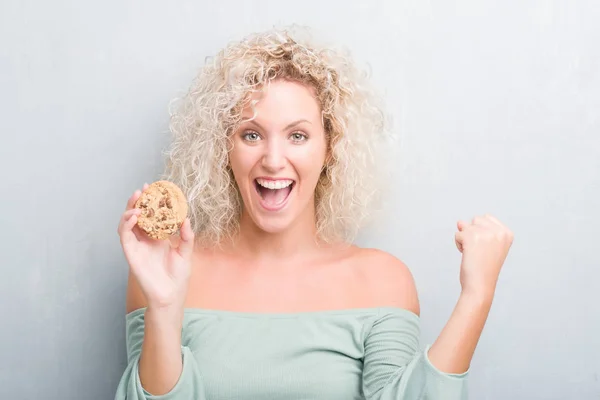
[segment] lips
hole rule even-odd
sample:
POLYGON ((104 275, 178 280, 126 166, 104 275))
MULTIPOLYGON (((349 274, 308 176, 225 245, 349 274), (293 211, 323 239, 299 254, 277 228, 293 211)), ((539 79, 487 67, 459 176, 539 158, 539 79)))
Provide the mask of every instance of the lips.
POLYGON ((254 181, 256 190, 259 195, 261 205, 267 210, 272 211, 278 211, 284 207, 295 185, 295 181, 288 179, 280 179, 276 180, 270 179, 259 178, 254 181))

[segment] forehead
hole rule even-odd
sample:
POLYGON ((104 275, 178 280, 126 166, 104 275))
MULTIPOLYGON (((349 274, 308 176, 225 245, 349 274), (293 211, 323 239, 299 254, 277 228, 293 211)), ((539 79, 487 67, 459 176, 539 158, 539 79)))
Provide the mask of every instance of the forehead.
POLYGON ((315 90, 310 86, 294 81, 277 80, 273 81, 260 92, 251 94, 248 105, 242 111, 242 116, 243 120, 253 119, 257 121, 265 122, 269 122, 275 125, 282 124, 286 124, 291 120, 306 119, 314 123, 321 120, 321 109, 316 96, 315 90))

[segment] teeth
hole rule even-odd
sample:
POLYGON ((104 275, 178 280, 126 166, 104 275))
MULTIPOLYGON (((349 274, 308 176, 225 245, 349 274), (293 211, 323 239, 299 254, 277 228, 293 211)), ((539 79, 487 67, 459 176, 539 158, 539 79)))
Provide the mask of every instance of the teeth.
POLYGON ((257 179, 258 184, 263 187, 270 189, 280 189, 285 188, 291 185, 294 182, 291 180, 280 180, 272 181, 274 180, 257 179))

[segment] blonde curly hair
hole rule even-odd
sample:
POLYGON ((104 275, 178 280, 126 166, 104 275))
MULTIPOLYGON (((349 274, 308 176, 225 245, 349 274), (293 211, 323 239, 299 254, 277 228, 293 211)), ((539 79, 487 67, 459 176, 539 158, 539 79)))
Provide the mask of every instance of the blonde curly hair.
POLYGON ((248 36, 239 41, 231 42, 214 57, 209 58, 185 95, 175 103, 177 107, 171 114, 170 130, 174 138, 166 152, 166 168, 163 178, 178 184, 189 199, 192 227, 198 239, 208 245, 217 244, 237 231, 242 210, 242 199, 229 164, 228 153, 231 148, 230 136, 242 122, 241 112, 249 103, 252 94, 261 91, 274 79, 286 79, 312 86, 320 103, 324 128, 328 139, 329 154, 316 188, 315 199, 318 238, 326 242, 351 242, 365 222, 377 196, 382 174, 376 167, 376 147, 387 134, 386 118, 379 103, 380 99, 369 86, 366 73, 355 66, 347 52, 337 51, 330 47, 319 47, 299 37, 309 31, 296 25, 283 29, 273 29, 248 36))

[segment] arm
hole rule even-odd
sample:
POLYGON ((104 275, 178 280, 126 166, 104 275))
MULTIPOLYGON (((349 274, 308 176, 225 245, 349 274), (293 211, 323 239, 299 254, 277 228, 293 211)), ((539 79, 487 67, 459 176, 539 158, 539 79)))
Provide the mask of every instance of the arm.
POLYGON ((467 398, 467 378, 471 361, 489 313, 498 276, 513 239, 512 233, 491 215, 474 219, 472 224, 458 222, 459 233, 455 236, 457 247, 463 254, 461 266, 461 277, 462 293, 449 320, 433 345, 421 351, 418 343, 419 333, 419 304, 414 282, 411 273, 402 262, 384 253, 380 253, 368 263, 369 267, 380 266, 374 274, 377 278, 368 286, 369 291, 379 294, 376 302, 393 305, 395 310, 404 310, 404 316, 400 312, 385 314, 375 321, 367 337, 365 345, 365 365, 363 373, 363 386, 368 399, 388 400, 401 398, 407 400, 427 399, 462 400, 467 398))
MULTIPOLYGON (((127 332, 127 366, 117 388, 114 400, 170 400, 189 399, 202 400, 206 399, 198 366, 190 349, 185 346, 180 347, 179 352, 181 369, 175 383, 168 392, 159 394, 148 390, 141 382, 141 354, 144 350, 142 348, 145 341, 145 317, 146 313, 144 309, 138 309, 126 314, 127 332)), ((146 379, 151 375, 146 374, 146 379)))
POLYGON ((360 260, 366 266, 364 289, 369 293, 373 303, 386 305, 372 323, 365 337, 365 345, 363 379, 363 389, 367 400, 467 400, 467 384, 468 372, 458 373, 450 373, 440 370, 428 356, 428 347, 423 351, 420 341, 420 307, 416 287, 411 273, 404 263, 387 253, 379 251, 369 251, 367 259, 360 260))
MULTIPOLYGON (((180 232, 175 241, 152 239, 136 224, 143 211, 135 206, 142 193, 138 189, 130 198, 119 222, 118 231, 125 256, 129 265, 129 274, 127 296, 127 337, 128 365, 117 390, 116 400, 128 400, 152 399, 171 400, 182 398, 204 399, 197 367, 191 351, 182 345, 183 312, 189 278, 191 271, 191 260, 195 241, 189 218, 186 218, 180 228, 180 232)), ((144 185, 144 190, 148 189, 148 185, 144 185)))
POLYGON ((420 343, 420 318, 411 311, 400 308, 384 308, 375 319, 366 337, 363 376, 363 390, 367 400, 466 400, 468 395, 467 381, 468 373, 457 374, 445 373, 432 364, 427 355, 427 350, 422 350, 420 343))
POLYGON ((460 277, 462 292, 450 319, 429 351, 429 356, 433 364, 442 371, 447 372, 460 373, 469 369, 474 352, 481 335, 490 310, 499 274, 513 241, 513 233, 493 216, 487 215, 480 217, 475 217, 471 223, 461 221, 457 222, 458 231, 455 236, 456 246, 462 254, 460 277))
POLYGON ((156 311, 147 309, 145 313, 145 332, 140 359, 139 372, 142 386, 149 392, 156 395, 161 395, 169 392, 178 381, 182 371, 181 334, 182 329, 181 322, 172 321, 172 316, 166 311, 156 311))
POLYGON ((492 295, 479 295, 462 293, 449 320, 428 352, 428 356, 432 363, 443 372, 454 373, 461 373, 468 370, 478 342, 480 338, 492 304, 492 295))
POLYGON ((126 312, 130 313, 137 309, 145 308, 144 321, 144 338, 142 345, 139 363, 139 373, 142 386, 150 393, 160 395, 169 392, 176 384, 182 371, 181 336, 183 320, 183 310, 175 309, 156 309, 149 307, 144 297, 143 293, 134 276, 129 275, 126 301, 126 312))
POLYGON ((123 374, 116 392, 115 400, 174 400, 191 398, 201 400, 205 399, 204 391, 198 367, 193 355, 189 348, 182 344, 183 313, 156 312, 152 309, 147 308, 142 294, 134 279, 130 279, 127 294, 126 333, 127 349, 127 366, 123 374))

